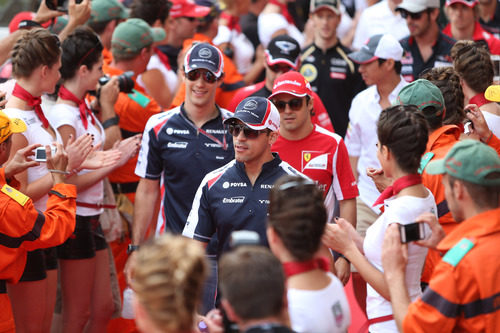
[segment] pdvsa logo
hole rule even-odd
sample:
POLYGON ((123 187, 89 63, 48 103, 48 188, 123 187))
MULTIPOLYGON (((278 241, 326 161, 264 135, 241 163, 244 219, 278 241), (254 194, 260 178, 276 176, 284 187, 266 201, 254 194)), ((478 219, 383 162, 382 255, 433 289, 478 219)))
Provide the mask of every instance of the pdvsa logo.
POLYGON ((224 182, 222 186, 226 189, 230 187, 237 187, 241 188, 243 187, 247 187, 247 184, 243 182, 226 182, 228 181, 224 182))

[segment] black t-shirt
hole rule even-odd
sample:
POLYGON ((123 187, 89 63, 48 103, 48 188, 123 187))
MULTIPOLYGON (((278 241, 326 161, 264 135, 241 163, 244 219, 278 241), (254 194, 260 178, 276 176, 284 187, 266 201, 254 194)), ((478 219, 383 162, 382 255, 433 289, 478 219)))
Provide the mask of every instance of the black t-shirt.
POLYGON ((348 115, 352 100, 358 93, 366 88, 365 84, 357 70, 358 66, 346 56, 352 51, 348 48, 338 43, 336 45, 324 52, 314 44, 305 48, 301 55, 302 64, 300 72, 310 83, 313 91, 318 94, 326 108, 337 134, 344 137, 347 129, 349 119, 348 115))

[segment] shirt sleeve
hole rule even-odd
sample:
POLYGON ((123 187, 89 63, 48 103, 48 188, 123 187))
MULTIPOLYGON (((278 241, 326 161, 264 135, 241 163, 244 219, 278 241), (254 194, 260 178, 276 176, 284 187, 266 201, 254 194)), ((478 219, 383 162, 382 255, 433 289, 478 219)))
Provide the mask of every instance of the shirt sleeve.
POLYGON ((55 105, 50 111, 48 115, 51 125, 56 129, 62 126, 67 125, 72 127, 76 129, 76 125, 78 120, 78 116, 77 113, 73 112, 64 105, 55 105))
POLYGON ((344 141, 340 139, 335 157, 336 158, 335 165, 336 169, 334 175, 333 183, 336 195, 338 200, 352 199, 357 197, 359 193, 350 163, 348 153, 344 141))
POLYGON ((199 241, 208 243, 215 232, 216 228, 214 221, 211 216, 208 198, 208 175, 200 185, 196 193, 191 210, 189 214, 182 234, 186 237, 194 239, 199 241))
POLYGON ((155 117, 152 117, 146 125, 142 138, 141 147, 138 155, 138 159, 135 170, 135 173, 138 177, 156 180, 160 178, 163 170, 163 164, 161 156, 161 149, 158 136, 159 128, 163 127, 160 121, 159 125, 155 117))
POLYGON ((356 116, 358 105, 357 98, 355 98, 352 103, 351 108, 349 112, 349 123, 347 131, 345 138, 345 142, 348 152, 349 156, 359 157, 361 153, 361 128, 356 116))

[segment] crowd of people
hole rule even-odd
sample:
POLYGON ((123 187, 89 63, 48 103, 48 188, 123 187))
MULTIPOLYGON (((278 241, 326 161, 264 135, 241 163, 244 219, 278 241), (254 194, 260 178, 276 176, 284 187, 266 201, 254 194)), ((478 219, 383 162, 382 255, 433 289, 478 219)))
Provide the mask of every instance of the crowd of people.
POLYGON ((0 43, 0 332, 250 332, 347 332, 356 319, 350 308, 356 303, 368 318, 360 332, 462 331, 495 332, 500 326, 500 254, 495 250, 500 234, 500 111, 499 63, 500 51, 500 0, 70 0, 66 2, 38 0, 35 12, 21 12, 11 19, 9 34, 0 43), (355 295, 348 298, 343 287, 350 281, 355 295))

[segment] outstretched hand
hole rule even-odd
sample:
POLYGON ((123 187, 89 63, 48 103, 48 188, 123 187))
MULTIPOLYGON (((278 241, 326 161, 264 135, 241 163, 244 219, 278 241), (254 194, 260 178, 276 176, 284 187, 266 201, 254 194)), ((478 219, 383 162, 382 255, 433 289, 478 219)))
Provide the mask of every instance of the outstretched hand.
POLYGON ((6 163, 4 168, 5 176, 7 179, 11 178, 15 175, 24 171, 30 167, 38 166, 40 164, 29 157, 34 156, 34 150, 42 145, 38 144, 32 144, 27 146, 22 149, 18 150, 12 159, 6 163))

